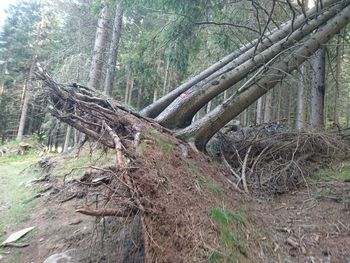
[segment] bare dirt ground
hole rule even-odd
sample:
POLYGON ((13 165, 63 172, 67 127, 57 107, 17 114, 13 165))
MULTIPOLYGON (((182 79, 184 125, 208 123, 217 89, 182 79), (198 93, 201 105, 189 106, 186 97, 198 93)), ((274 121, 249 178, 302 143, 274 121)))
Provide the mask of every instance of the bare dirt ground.
POLYGON ((342 262, 346 263, 350 262, 350 215, 349 202, 350 184, 343 182, 332 182, 312 181, 307 189, 303 189, 282 195, 271 200, 262 200, 249 202, 247 205, 252 213, 258 218, 262 227, 266 227, 277 242, 274 246, 273 250, 277 252, 280 250, 287 252, 288 258, 280 258, 279 262, 342 262))

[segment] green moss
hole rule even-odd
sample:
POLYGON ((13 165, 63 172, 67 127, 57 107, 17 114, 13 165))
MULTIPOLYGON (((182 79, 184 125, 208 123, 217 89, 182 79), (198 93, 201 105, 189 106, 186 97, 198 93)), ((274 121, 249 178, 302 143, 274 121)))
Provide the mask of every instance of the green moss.
POLYGON ((153 139, 158 147, 162 150, 162 152, 169 154, 169 153, 173 153, 174 149, 172 144, 168 142, 164 135, 160 134, 157 130, 151 130, 150 134, 153 139))

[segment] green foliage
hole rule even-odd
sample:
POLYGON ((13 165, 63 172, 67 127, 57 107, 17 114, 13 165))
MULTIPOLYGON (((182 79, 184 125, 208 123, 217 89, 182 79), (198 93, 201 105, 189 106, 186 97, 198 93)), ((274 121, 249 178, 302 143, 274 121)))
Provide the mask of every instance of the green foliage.
POLYGON ((311 178, 315 180, 330 181, 340 181, 349 180, 350 178, 350 164, 348 163, 343 163, 339 165, 336 168, 331 170, 331 169, 321 171, 314 174, 311 178))
POLYGON ((226 210, 216 207, 211 210, 210 215, 211 219, 221 226, 225 226, 231 224, 233 219, 233 214, 230 210, 226 210))
POLYGON ((222 187, 218 186, 216 182, 212 179, 207 177, 201 176, 199 178, 198 176, 198 181, 199 185, 206 188, 214 194, 219 198, 221 199, 225 198, 226 194, 225 193, 221 188, 222 187))

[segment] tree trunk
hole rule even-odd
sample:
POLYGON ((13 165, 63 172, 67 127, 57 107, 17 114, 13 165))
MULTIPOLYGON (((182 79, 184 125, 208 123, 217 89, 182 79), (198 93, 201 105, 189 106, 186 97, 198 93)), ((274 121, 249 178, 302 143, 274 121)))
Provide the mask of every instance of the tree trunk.
POLYGON ((262 124, 262 115, 263 105, 262 101, 263 97, 261 97, 257 100, 256 111, 256 125, 258 125, 262 124))
POLYGON ((326 61, 325 59, 326 51, 326 47, 321 47, 316 54, 313 64, 313 68, 311 98, 311 111, 310 122, 311 128, 318 130, 324 130, 324 108, 325 86, 325 65, 326 61))
MULTIPOLYGON (((203 71, 165 96, 154 102, 141 111, 141 114, 148 117, 155 118, 179 96, 187 91, 196 84, 198 88, 202 86, 207 82, 206 78, 219 71, 215 76, 210 78, 212 80, 217 77, 228 71, 239 63, 235 63, 235 59, 248 52, 250 56, 245 55, 245 61, 255 55, 256 52, 259 52, 267 48, 286 37, 291 33, 291 29, 295 30, 305 24, 305 15, 299 15, 298 17, 282 25, 277 29, 268 34, 259 44, 258 48, 256 48, 256 44, 260 41, 260 38, 253 41, 245 46, 241 47, 238 51, 233 52, 208 68, 203 71), (234 65, 230 64, 231 61, 234 65)), ((319 7, 315 7, 306 12, 308 17, 315 15, 315 13, 319 11, 319 7)), ((338 0, 329 0, 322 3, 324 8, 328 7, 336 2, 338 0)))
POLYGON ((114 81, 115 77, 116 69, 116 65, 118 53, 120 39, 121 37, 122 31, 123 13, 124 11, 121 5, 117 2, 116 5, 116 11, 114 20, 112 37, 111 41, 109 54, 108 61, 108 65, 105 79, 104 92, 107 96, 110 96, 114 81))
POLYGON ((138 91, 138 92, 136 107, 139 111, 141 108, 142 93, 142 87, 139 87, 137 91, 138 91))
POLYGON ((342 37, 340 33, 337 38, 336 57, 336 71, 335 82, 336 80, 335 86, 334 105, 334 123, 337 125, 339 125, 339 101, 340 85, 341 81, 342 61, 342 49, 341 51, 342 37))
POLYGON ((129 106, 130 105, 132 105, 132 96, 134 85, 134 79, 132 75, 130 78, 129 90, 128 101, 129 106))
POLYGON ((63 153, 66 153, 68 151, 70 142, 71 132, 71 128, 73 128, 69 125, 67 125, 67 128, 65 138, 63 150, 63 153))
POLYGON ((193 123, 188 127, 177 132, 177 136, 190 142, 195 144, 198 149, 205 150, 205 146, 209 139, 227 123, 241 113, 242 111, 272 88, 287 74, 298 68, 305 60, 314 53, 333 36, 339 32, 342 28, 346 26, 350 19, 350 6, 346 7, 325 25, 309 38, 296 50, 279 62, 275 62, 270 69, 265 72, 260 80, 248 87, 241 88, 227 100, 213 110, 203 118, 193 123))
POLYGON ((129 96, 130 82, 130 77, 128 74, 126 80, 126 85, 124 99, 124 103, 127 104, 129 100, 129 96))
POLYGON ((296 120, 295 125, 296 129, 301 130, 304 128, 304 122, 305 118, 304 109, 304 99, 305 95, 306 79, 306 66, 304 63, 301 67, 299 76, 300 76, 298 89, 297 94, 297 99, 296 104, 297 102, 296 109, 296 120))
POLYGON ((268 123, 272 121, 272 108, 273 94, 272 90, 271 90, 267 92, 265 100, 264 120, 264 123, 268 123))
POLYGON ((167 94, 168 92, 168 80, 169 76, 170 64, 170 59, 168 56, 166 63, 165 73, 163 87, 163 96, 167 94))
POLYGON ((102 9, 97 27, 94 47, 92 61, 89 74, 88 87, 92 87, 98 89, 101 80, 103 63, 103 56, 106 44, 107 37, 107 29, 108 31, 107 22, 108 10, 106 6, 102 9))
POLYGON ((338 4, 310 21, 294 32, 261 52, 256 54, 253 50, 247 52, 229 64, 232 70, 223 74, 219 74, 218 78, 213 80, 199 88, 192 87, 185 95, 178 98, 165 109, 155 120, 165 127, 172 128, 183 128, 190 124, 194 114, 210 100, 225 90, 236 84, 253 71, 264 65, 271 63, 272 59, 281 54, 282 51, 294 45, 296 41, 300 41, 302 38, 311 33, 318 27, 334 16, 339 10, 340 5, 338 4))
POLYGON ((23 90, 23 97, 24 95, 23 103, 21 109, 21 113, 18 130, 17 135, 17 140, 22 140, 23 138, 24 131, 27 115, 28 108, 30 100, 31 95, 28 89, 33 73, 36 61, 36 55, 33 55, 31 61, 29 71, 24 83, 23 90))

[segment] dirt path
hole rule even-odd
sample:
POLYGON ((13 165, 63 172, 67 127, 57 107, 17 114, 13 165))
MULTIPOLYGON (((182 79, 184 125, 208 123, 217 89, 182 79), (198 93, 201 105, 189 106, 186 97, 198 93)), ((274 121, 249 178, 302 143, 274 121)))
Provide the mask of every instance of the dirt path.
POLYGON ((19 158, 19 160, 0 161, 0 225, 1 229, 0 236, 0 244, 8 236, 14 232, 27 227, 34 226, 34 230, 18 242, 21 243, 28 243, 29 247, 19 248, 10 247, 0 248, 0 263, 41 263, 51 255, 64 252, 73 257, 74 262, 113 262, 105 260, 115 257, 116 252, 112 249, 116 247, 117 237, 108 235, 108 232, 115 233, 116 224, 110 221, 97 221, 93 218, 82 215, 75 212, 76 208, 82 204, 82 199, 74 199, 68 202, 61 203, 60 198, 65 198, 56 194, 61 184, 57 180, 53 184, 53 188, 45 192, 41 198, 31 198, 43 189, 47 188, 50 183, 44 183, 25 188, 26 183, 39 175, 32 172, 31 169, 29 173, 19 173, 25 168, 36 162, 38 158, 31 158, 25 159, 19 158), (102 238, 102 233, 104 233, 105 243, 101 242, 102 238))

